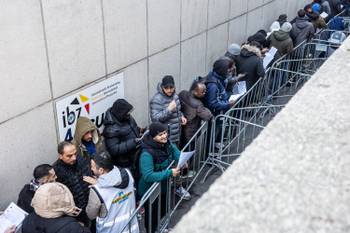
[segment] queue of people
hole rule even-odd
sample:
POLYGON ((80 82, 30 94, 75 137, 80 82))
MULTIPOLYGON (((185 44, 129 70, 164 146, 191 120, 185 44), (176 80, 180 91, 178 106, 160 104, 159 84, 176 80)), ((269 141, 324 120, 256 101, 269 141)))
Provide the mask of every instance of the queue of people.
MULTIPOLYGON (((121 232, 128 221, 138 202, 154 182, 161 182, 161 215, 165 215, 165 206, 166 182, 169 177, 178 177, 182 171, 176 166, 169 168, 172 161, 178 162, 181 149, 185 146, 201 126, 202 121, 209 121, 219 114, 227 111, 235 105, 235 101, 229 99, 237 82, 245 81, 247 89, 252 88, 257 81, 265 75, 263 64, 263 56, 272 46, 277 49, 277 58, 289 53, 300 43, 313 37, 317 30, 326 27, 326 20, 319 15, 326 10, 330 18, 338 13, 340 5, 347 10, 350 6, 349 1, 338 0, 316 0, 298 11, 295 19, 288 23, 287 15, 283 14, 270 26, 271 31, 260 30, 249 38, 243 45, 231 44, 223 56, 214 62, 212 69, 206 77, 196 77, 189 89, 177 92, 174 78, 170 75, 164 76, 160 81, 150 102, 150 118, 152 123, 147 127, 140 127, 132 115, 134 108, 126 99, 118 99, 106 111, 103 123, 104 128, 101 133, 91 120, 85 117, 80 117, 77 122, 73 140, 60 142, 57 147, 57 159, 52 165, 44 164, 37 166, 33 172, 33 179, 22 188, 16 204, 29 214, 25 219, 21 229, 23 233, 58 233, 121 232)), ((176 194, 186 200, 192 199, 190 193, 183 188, 181 184, 176 184, 176 194)), ((131 222, 128 232, 139 233, 139 222, 135 217, 131 222)), ((145 206, 147 215, 158 207, 145 206)), ((158 224, 155 218, 151 222, 152 226, 158 224)), ((13 227, 6 232, 15 232, 13 227)))

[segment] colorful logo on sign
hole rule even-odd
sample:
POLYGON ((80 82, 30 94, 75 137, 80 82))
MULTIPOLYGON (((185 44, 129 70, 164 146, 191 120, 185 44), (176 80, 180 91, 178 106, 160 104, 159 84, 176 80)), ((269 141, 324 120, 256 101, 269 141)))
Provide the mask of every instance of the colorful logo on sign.
MULTIPOLYGON (((62 112, 62 117, 63 127, 68 129, 65 136, 64 140, 67 141, 71 141, 73 138, 72 126, 80 116, 84 116, 89 117, 91 111, 91 107, 90 98, 89 99, 86 95, 78 94, 65 109, 66 110, 62 112)), ((104 113, 102 113, 101 116, 97 116, 96 119, 91 119, 92 122, 95 122, 95 124, 99 129, 102 125, 104 116, 104 113)))
POLYGON ((60 141, 69 141, 73 139, 76 124, 78 117, 84 116, 88 118, 96 125, 99 130, 103 130, 103 120, 106 110, 111 107, 115 100, 120 98, 124 98, 124 78, 123 73, 118 73, 108 78, 95 83, 87 87, 62 98, 55 103, 57 124, 60 141))
POLYGON ((129 192, 125 194, 124 192, 120 192, 118 193, 118 197, 114 198, 116 199, 113 199, 112 203, 115 204, 120 204, 124 202, 129 199, 129 197, 132 193, 133 192, 129 192))

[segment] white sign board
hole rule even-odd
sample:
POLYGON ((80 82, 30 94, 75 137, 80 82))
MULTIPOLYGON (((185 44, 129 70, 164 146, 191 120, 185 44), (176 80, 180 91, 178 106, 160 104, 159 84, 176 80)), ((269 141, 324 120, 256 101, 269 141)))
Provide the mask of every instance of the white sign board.
POLYGON ((124 98, 124 73, 120 73, 93 85, 76 93, 66 97, 56 102, 56 109, 57 119, 60 141, 69 141, 73 139, 76 121, 81 116, 89 117, 93 123, 94 122, 97 127, 101 129, 106 110, 111 107, 115 100, 120 98, 124 98))

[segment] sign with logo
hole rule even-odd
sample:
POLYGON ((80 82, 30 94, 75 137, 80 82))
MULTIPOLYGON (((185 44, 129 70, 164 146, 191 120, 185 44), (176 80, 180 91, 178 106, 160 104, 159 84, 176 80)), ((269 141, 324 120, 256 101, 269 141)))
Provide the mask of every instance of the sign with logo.
POLYGON ((111 107, 115 100, 120 98, 124 98, 124 76, 122 72, 107 79, 97 83, 91 86, 56 102, 56 110, 59 135, 61 141, 69 141, 73 139, 76 121, 81 116, 89 117, 93 123, 101 130, 104 116, 107 109, 111 107))

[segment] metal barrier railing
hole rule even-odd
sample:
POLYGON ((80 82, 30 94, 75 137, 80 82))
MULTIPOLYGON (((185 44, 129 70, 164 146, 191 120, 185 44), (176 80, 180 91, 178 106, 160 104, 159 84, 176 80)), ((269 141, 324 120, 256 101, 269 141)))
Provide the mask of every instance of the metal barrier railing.
POLYGON ((220 171, 225 171, 225 166, 229 166, 235 158, 239 156, 242 151, 239 150, 240 146, 246 147, 247 143, 240 143, 247 141, 245 132, 249 132, 250 136, 254 138, 256 136, 255 132, 259 125, 256 121, 262 119, 269 120, 287 103, 280 99, 287 97, 287 100, 294 95, 301 87, 318 69, 330 55, 329 48, 335 49, 340 46, 333 43, 322 43, 324 49, 320 51, 318 48, 319 44, 318 41, 312 41, 308 43, 304 42, 295 48, 292 53, 286 55, 274 62, 267 72, 264 78, 260 78, 248 92, 244 95, 241 98, 233 108, 224 114, 216 117, 215 124, 212 125, 211 146, 209 151, 210 163, 212 167, 207 173, 202 182, 206 179, 209 173, 217 167, 220 171), (248 125, 254 129, 247 131, 248 125), (246 123, 244 126, 243 128, 241 123, 246 123), (234 148, 238 149, 231 153, 234 148), (219 148, 214 146, 219 144, 219 148), (220 135, 218 139, 218 131, 220 135))
MULTIPOLYGON (((132 232, 130 229, 134 219, 138 217, 140 228, 143 228, 145 224, 148 232, 163 232, 166 228, 171 218, 182 201, 185 197, 177 197, 175 194, 176 187, 180 185, 187 191, 191 188, 201 173, 205 166, 203 165, 207 158, 207 146, 206 148, 208 137, 208 122, 204 122, 190 140, 181 151, 196 151, 192 157, 188 162, 190 170, 195 174, 191 177, 181 172, 181 178, 171 178, 163 182, 166 182, 166 191, 162 190, 162 182, 156 183, 155 182, 143 196, 136 209, 130 216, 129 222, 126 225, 121 233, 132 232), (163 217, 161 213, 162 198, 166 199, 165 204, 166 208, 163 217), (152 211, 155 205, 157 209, 156 214, 156 218, 157 226, 154 226, 154 217, 152 211), (147 214, 143 211, 147 205, 147 214), (139 213, 143 212, 142 215, 139 213)), ((168 168, 169 169, 175 165, 175 161, 173 161, 168 168)))
MULTIPOLYGON (((327 51, 331 48, 335 49, 340 46, 329 42, 326 36, 336 31, 325 29, 318 33, 312 41, 308 42, 305 41, 293 49, 293 52, 283 56, 275 61, 266 72, 265 77, 259 79, 236 103, 231 109, 224 114, 217 116, 210 122, 204 122, 192 138, 184 147, 181 151, 195 151, 194 155, 189 162, 189 167, 195 174, 192 178, 171 178, 166 180, 166 195, 162 194, 162 183, 154 183, 144 195, 139 203, 137 208, 131 213, 129 221, 120 233, 133 232, 131 228, 133 220, 138 217, 141 230, 147 224, 147 232, 164 232, 170 222, 171 218, 185 197, 176 197, 175 190, 178 185, 182 185, 188 192, 193 185, 201 176, 206 166, 211 166, 203 177, 202 183, 213 170, 217 168, 223 172, 244 150, 252 141, 265 127, 268 123, 287 103, 281 99, 293 96, 300 88, 317 70, 330 55, 327 51), (153 224, 154 219, 152 211, 154 206, 156 206, 157 212, 156 220, 157 224, 153 224), (162 198, 165 198, 165 213, 161 214, 162 198), (147 214, 140 213, 147 206, 147 214)), ((175 164, 174 160, 168 168, 169 169, 175 164)), ((345 36, 349 35, 349 31, 344 31, 345 36)))

